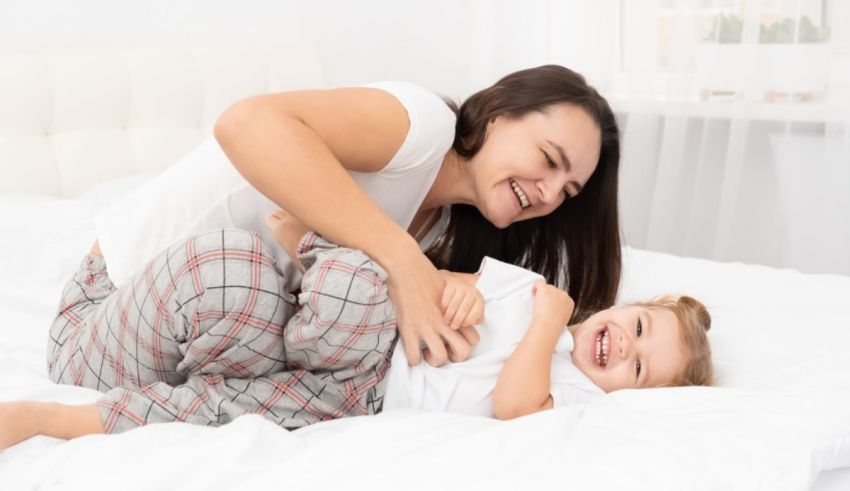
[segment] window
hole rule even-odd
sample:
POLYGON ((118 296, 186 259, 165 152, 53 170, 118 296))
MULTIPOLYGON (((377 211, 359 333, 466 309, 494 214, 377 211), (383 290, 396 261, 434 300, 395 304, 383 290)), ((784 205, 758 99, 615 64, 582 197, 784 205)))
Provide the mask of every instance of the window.
POLYGON ((842 19, 845 25, 850 11, 850 2, 834 0, 620 0, 620 73, 616 91, 619 97, 690 101, 744 100, 765 103, 815 103, 827 100, 831 91, 848 89, 850 81, 833 76, 842 70, 833 70, 849 62, 846 35, 849 25, 832 26, 832 20, 842 19), (834 32, 844 35, 840 43, 833 43, 834 32))

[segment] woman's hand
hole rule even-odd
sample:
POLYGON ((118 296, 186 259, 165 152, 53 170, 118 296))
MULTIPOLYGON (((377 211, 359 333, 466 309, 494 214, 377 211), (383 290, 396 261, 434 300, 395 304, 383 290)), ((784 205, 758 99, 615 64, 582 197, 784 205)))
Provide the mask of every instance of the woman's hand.
MULTIPOLYGON (((412 364, 419 364, 421 345, 424 341, 426 362, 439 367, 448 359, 454 361, 461 361, 468 358, 472 346, 478 343, 478 332, 469 327, 457 325, 447 330, 438 310, 434 308, 439 303, 427 297, 429 284, 439 292, 443 291, 443 279, 418 250, 416 250, 416 259, 423 258, 425 263, 420 271, 415 274, 409 266, 401 273, 389 276, 389 294, 396 310, 399 332, 405 344, 408 361, 412 364), (403 287, 399 286, 411 280, 414 274, 422 281, 414 280, 413 285, 403 287), (430 283, 429 280, 436 279, 437 283, 430 283), (423 293, 427 300, 423 303, 423 293)), ((294 217, 283 210, 278 210, 267 217, 266 223, 279 243, 299 270, 303 273, 304 269, 295 252, 299 241, 310 230, 294 217)), ((462 316, 458 313, 458 324, 466 318, 477 319, 475 312, 459 310, 459 307, 468 308, 461 297, 454 309, 466 313, 462 316)), ((460 278, 451 279, 452 291, 468 292, 469 288, 476 292, 473 286, 462 290, 460 278)), ((483 298, 480 308, 483 314, 483 298)))
POLYGON ((439 307, 445 284, 444 278, 423 254, 417 251, 404 261, 394 263, 395 267, 386 268, 389 276, 388 284, 390 297, 396 310, 399 334, 404 343, 405 351, 409 364, 417 366, 423 354, 429 364, 435 366, 443 365, 447 360, 462 361, 468 358, 472 350, 473 341, 477 342, 477 334, 474 329, 454 330, 444 320, 439 307))
POLYGON ((445 322, 449 323, 451 328, 456 330, 462 327, 478 325, 484 321, 484 298, 475 286, 476 275, 439 270, 445 282, 441 303, 445 322))
POLYGON ((532 325, 541 325, 550 326, 554 329, 563 330, 572 316, 575 306, 573 299, 563 290, 552 285, 547 284, 543 281, 537 281, 532 288, 532 292, 534 296, 533 317, 532 325))

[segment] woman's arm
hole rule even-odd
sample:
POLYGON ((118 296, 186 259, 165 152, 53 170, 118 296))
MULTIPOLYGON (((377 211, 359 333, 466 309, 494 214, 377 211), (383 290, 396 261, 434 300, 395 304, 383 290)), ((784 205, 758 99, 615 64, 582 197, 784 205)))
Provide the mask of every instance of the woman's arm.
POLYGON ((419 251, 414 241, 365 194, 346 171, 377 172, 386 165, 403 142, 409 125, 404 109, 392 95, 378 89, 362 88, 339 89, 280 93, 254 97, 237 103, 222 114, 215 127, 215 136, 237 170, 257 189, 308 227, 333 242, 362 250, 371 257, 386 256, 392 258, 399 252, 382 247, 384 241, 404 252, 419 251))
POLYGON ((507 360, 498 378, 493 398, 494 415, 499 419, 511 419, 554 407, 551 395, 551 366, 554 349, 572 314, 574 307, 572 299, 562 289, 540 282, 534 285, 534 312, 530 326, 519 345, 507 360))
POLYGON ((414 365, 420 360, 420 341, 429 347, 431 364, 438 365, 446 361, 445 339, 456 354, 467 357, 470 350, 469 342, 442 322, 439 307, 444 282, 435 268, 421 252, 415 240, 360 189, 347 171, 374 172, 384 168, 403 142, 409 125, 405 110, 393 96, 379 89, 365 88, 345 88, 331 90, 282 93, 259 96, 236 103, 219 118, 214 134, 234 166, 255 188, 308 227, 334 243, 361 250, 380 264, 389 274, 389 292, 397 311, 400 336, 404 341, 408 361, 414 365))
POLYGON ((60 438, 69 439, 90 434, 97 434, 105 432, 96 405, 71 406, 57 403, 28 402, 16 402, 0 403, 0 450, 4 449, 37 435, 44 435, 60 438))

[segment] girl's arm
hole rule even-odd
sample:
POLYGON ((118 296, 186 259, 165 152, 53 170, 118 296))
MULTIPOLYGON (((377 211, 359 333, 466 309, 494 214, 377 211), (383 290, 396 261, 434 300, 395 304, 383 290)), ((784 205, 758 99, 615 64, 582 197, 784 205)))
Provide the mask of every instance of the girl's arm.
POLYGON ((508 359, 499 375, 493 397, 493 407, 495 416, 499 419, 510 419, 553 408, 553 400, 550 393, 551 385, 551 366, 554 349, 572 314, 574 307, 573 301, 563 290, 539 281, 534 287, 534 311, 530 327, 518 346, 508 359))
POLYGON ((465 358, 470 351, 469 343, 458 333, 442 323, 439 306, 444 283, 437 271, 420 250, 415 240, 360 189, 347 171, 374 172, 384 168, 403 142, 410 125, 404 108, 392 95, 375 88, 345 88, 331 90, 294 92, 263 95, 238 102, 222 114, 215 127, 215 136, 234 166, 255 188, 308 227, 332 242, 364 251, 387 271, 389 292, 397 311, 400 336, 404 341, 408 361, 413 365, 420 361, 420 341, 428 346, 431 364, 440 365, 446 361, 444 338, 454 352, 465 358))
POLYGON ((4 449, 37 435, 44 435, 59 438, 69 439, 90 434, 97 434, 104 433, 102 422, 96 405, 71 406, 57 403, 28 402, 16 402, 0 403, 0 450, 4 449))

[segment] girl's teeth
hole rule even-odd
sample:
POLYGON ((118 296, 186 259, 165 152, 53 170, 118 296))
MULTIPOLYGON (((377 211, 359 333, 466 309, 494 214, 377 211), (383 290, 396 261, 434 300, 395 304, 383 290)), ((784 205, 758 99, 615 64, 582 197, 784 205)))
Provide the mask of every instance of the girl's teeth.
POLYGON ((601 338, 597 338, 596 343, 596 360, 597 364, 601 364, 602 354, 601 338))
POLYGON ((608 330, 606 329, 599 333, 595 341, 596 343, 596 347, 595 360, 597 364, 603 367, 607 365, 609 352, 608 354, 609 341, 608 330))
POLYGON ((607 366, 609 355, 609 332, 606 328, 597 336, 596 341, 596 362, 601 366, 607 366))

